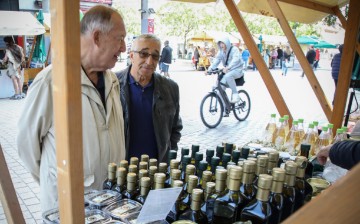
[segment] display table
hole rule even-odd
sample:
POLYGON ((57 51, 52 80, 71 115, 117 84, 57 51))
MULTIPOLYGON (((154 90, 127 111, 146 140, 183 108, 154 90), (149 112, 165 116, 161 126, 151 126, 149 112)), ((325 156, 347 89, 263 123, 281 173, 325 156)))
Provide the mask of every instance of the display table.
POLYGON ((7 70, 0 70, 0 98, 8 98, 14 95, 15 93, 15 92, 12 81, 8 76, 7 74, 7 70))

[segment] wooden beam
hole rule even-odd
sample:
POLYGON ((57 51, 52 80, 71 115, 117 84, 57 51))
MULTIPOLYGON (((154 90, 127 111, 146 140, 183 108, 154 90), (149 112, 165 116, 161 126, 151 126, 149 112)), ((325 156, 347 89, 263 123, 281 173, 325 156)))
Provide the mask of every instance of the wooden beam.
POLYGON ((357 53, 360 55, 360 43, 357 43, 356 46, 357 53))
POLYGON ((57 0, 52 0, 51 5, 52 43, 53 61, 52 59, 53 69, 52 73, 53 81, 53 91, 54 113, 56 140, 57 166, 59 205, 61 223, 67 223, 71 224, 84 223, 84 188, 83 165, 82 126, 81 87, 81 77, 80 73, 81 69, 80 56, 80 33, 79 10, 79 1, 57 0))
POLYGON ((358 40, 360 21, 360 14, 358 10, 360 7, 360 1, 356 0, 350 0, 349 7, 348 21, 347 28, 345 33, 343 51, 341 61, 337 86, 335 94, 334 105, 334 111, 330 122, 334 124, 334 130, 342 126, 344 113, 347 99, 348 95, 348 90, 351 78, 355 54, 356 45, 358 44, 358 40))
POLYGON ((347 25, 347 21, 346 19, 340 10, 338 6, 332 8, 335 14, 339 19, 342 25, 343 29, 347 30, 346 29, 347 25))
POLYGON ((25 221, 21 210, 15 190, 12 181, 7 165, 3 152, 1 145, 0 146, 0 198, 2 206, 4 210, 7 221, 7 223, 12 224, 25 224, 25 221))
POLYGON ((308 62, 301 48, 284 15, 279 5, 276 0, 268 0, 269 5, 277 18, 279 23, 287 38, 292 48, 304 71, 313 90, 319 101, 322 108, 329 121, 332 114, 332 109, 327 99, 323 90, 322 89, 320 84, 317 79, 311 66, 308 62))
POLYGON ((279 0, 277 1, 282 2, 298 6, 310 9, 321 12, 329 14, 331 14, 335 15, 335 13, 331 7, 317 3, 306 0, 279 0))
POLYGON ((233 0, 223 0, 234 21, 240 33, 244 40, 244 41, 250 52, 252 57, 254 60, 262 78, 263 79, 268 90, 281 116, 285 115, 285 114, 289 115, 289 121, 292 122, 292 117, 290 112, 281 93, 278 88, 276 83, 273 78, 260 53, 254 41, 238 8, 233 0))
POLYGON ((360 185, 360 163, 350 171, 341 179, 337 181, 331 186, 320 194, 283 222, 283 224, 292 224, 315 223, 319 224, 338 223, 359 223, 360 206, 358 206, 360 199, 360 195, 358 190, 360 185))

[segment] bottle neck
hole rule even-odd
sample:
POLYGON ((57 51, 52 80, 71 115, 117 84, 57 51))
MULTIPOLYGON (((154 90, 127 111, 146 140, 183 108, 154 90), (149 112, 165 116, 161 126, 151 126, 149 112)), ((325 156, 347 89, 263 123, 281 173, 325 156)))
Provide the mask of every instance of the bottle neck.
POLYGON ((164 187, 164 182, 155 182, 155 186, 154 189, 163 189, 164 187))
POLYGON ((256 199, 260 201, 264 201, 265 202, 269 200, 269 197, 270 191, 267 189, 258 188, 256 196, 256 199))
POLYGON ((148 187, 141 186, 141 189, 140 194, 143 196, 147 196, 149 192, 150 188, 148 187))
POLYGON ((240 187, 241 184, 240 179, 234 179, 230 178, 229 180, 228 189, 232 191, 239 191, 240 187))
POLYGON ((195 211, 199 211, 201 207, 201 202, 200 201, 196 201, 193 199, 192 198, 191 205, 191 210, 195 211))
POLYGON ((216 192, 217 192, 219 193, 224 191, 225 189, 226 184, 226 180, 216 180, 215 184, 215 188, 216 192))
POLYGON ((127 177, 124 177, 118 176, 117 181, 117 185, 123 186, 124 184, 125 186, 126 178, 127 177))
POLYGON ((127 191, 130 192, 134 191, 136 188, 136 182, 127 182, 127 191))
POLYGON ((273 181, 272 183, 271 192, 278 193, 282 193, 283 189, 283 186, 284 182, 273 181))
POLYGON ((284 184, 287 186, 292 187, 295 185, 295 175, 291 175, 287 174, 285 176, 285 180, 284 184))
POLYGON ((242 183, 245 184, 252 184, 254 179, 254 173, 243 173, 242 179, 242 183))

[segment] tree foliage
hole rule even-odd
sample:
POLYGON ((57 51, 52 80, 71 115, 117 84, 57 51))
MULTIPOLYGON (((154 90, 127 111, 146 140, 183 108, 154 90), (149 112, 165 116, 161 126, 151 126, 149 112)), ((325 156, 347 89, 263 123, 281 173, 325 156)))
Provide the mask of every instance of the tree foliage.
MULTIPOLYGON (((341 26, 342 26, 341 23, 338 22, 337 16, 333 15, 328 15, 328 16, 324 18, 322 22, 326 25, 329 26, 335 27, 336 25, 337 24, 341 26)), ((349 4, 346 4, 345 6, 340 9, 340 10, 343 14, 346 19, 348 18, 348 16, 349 4)))

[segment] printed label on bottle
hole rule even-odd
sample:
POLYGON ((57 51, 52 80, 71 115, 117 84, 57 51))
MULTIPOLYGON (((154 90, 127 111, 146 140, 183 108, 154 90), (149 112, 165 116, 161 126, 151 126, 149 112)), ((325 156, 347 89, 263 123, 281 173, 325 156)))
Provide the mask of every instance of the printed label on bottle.
POLYGON ((102 194, 92 199, 93 202, 97 203, 101 203, 113 197, 114 197, 114 195, 109 193, 106 193, 102 194))
POLYGON ((130 203, 128 203, 112 210, 111 211, 112 215, 115 216, 119 217, 124 215, 124 213, 137 207, 138 206, 130 203))
POLYGON ((103 216, 99 214, 96 214, 85 218, 85 223, 87 224, 91 224, 105 219, 105 217, 103 217, 103 216))

